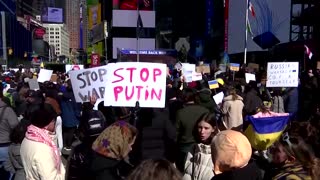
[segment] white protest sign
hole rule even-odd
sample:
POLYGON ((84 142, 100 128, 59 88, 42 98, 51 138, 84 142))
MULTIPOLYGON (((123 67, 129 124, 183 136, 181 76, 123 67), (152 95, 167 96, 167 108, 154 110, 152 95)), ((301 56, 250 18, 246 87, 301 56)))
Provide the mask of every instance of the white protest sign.
POLYGON ((193 72, 192 75, 192 81, 201 81, 202 79, 202 74, 200 73, 193 72))
POLYGON ((84 69, 84 65, 65 65, 65 69, 68 74, 69 71, 76 70, 84 69))
POLYGON ((76 101, 77 102, 89 102, 92 95, 95 95, 98 100, 103 99, 104 97, 105 85, 107 81, 107 79, 108 65, 106 66, 102 66, 93 68, 85 69, 74 71, 70 71, 69 74, 72 85, 72 87, 76 101))
POLYGON ((246 84, 247 83, 249 83, 251 81, 256 81, 256 77, 255 74, 247 73, 245 73, 246 84))
POLYGON ((44 69, 40 69, 40 71, 38 77, 38 82, 43 83, 46 81, 50 81, 53 71, 51 70, 44 69))
POLYGON ((225 93, 221 92, 213 96, 213 98, 216 104, 218 105, 222 103, 223 102, 224 94, 225 93))
POLYGON ((32 90, 40 90, 39 84, 36 79, 29 79, 28 82, 29 88, 32 90))
POLYGON ((187 72, 191 72, 189 71, 194 72, 196 71, 196 65, 194 64, 182 63, 182 73, 185 74, 187 72))
POLYGON ((270 62, 272 63, 268 63, 267 72, 267 82, 266 86, 269 87, 298 87, 299 77, 299 63, 297 62, 270 62))
POLYGON ((117 63, 109 67, 108 76, 108 80, 105 85, 104 106, 111 106, 134 107, 137 101, 139 101, 140 107, 154 107, 161 108, 165 107, 166 87, 166 65, 157 63, 144 63, 126 62, 124 63, 117 63))

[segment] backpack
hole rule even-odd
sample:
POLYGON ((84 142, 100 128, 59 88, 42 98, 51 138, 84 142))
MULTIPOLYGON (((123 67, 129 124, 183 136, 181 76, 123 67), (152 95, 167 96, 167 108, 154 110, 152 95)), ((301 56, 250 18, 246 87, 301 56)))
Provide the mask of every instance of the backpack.
POLYGON ((85 136, 91 137, 95 137, 99 135, 106 127, 106 120, 104 116, 100 111, 96 110, 92 110, 88 113, 88 117, 86 122, 85 120, 84 131, 85 136))

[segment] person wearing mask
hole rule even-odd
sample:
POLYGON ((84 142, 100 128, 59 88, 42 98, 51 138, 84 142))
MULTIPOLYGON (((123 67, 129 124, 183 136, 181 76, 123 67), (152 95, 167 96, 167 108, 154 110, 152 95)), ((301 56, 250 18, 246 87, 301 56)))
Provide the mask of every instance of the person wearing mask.
POLYGON ((241 133, 237 131, 231 130, 226 130, 218 133, 213 139, 211 144, 211 148, 212 158, 214 166, 213 171, 215 175, 211 180, 262 180, 261 172, 257 165, 253 162, 249 162, 251 157, 252 153, 251 145, 247 138, 241 133))
POLYGON ((27 129, 26 135, 23 141, 22 141, 20 153, 21 153, 21 158, 26 175, 26 179, 65 180, 65 170, 60 157, 60 153, 56 145, 53 140, 54 133, 55 127, 55 122, 57 115, 55 111, 50 104, 41 104, 32 112, 31 119, 31 125, 27 129))
POLYGON ((150 159, 144 161, 138 166, 134 169, 134 171, 130 174, 126 180, 181 180, 181 175, 180 173, 169 161, 161 159, 150 159))
POLYGON ((289 180, 293 179, 298 180, 320 180, 320 161, 315 155, 310 146, 306 144, 300 136, 294 135, 289 136, 287 132, 282 135, 279 141, 274 144, 270 151, 272 158, 272 167, 274 168, 269 171, 271 172, 266 172, 265 179, 282 180, 289 180))
POLYGON ((118 180, 122 179, 128 175, 131 168, 129 164, 123 160, 128 157, 129 152, 131 151, 137 135, 137 129, 124 121, 117 121, 104 130, 98 137, 94 142, 92 146, 93 154, 92 156, 91 167, 90 167, 92 175, 91 179, 98 180, 118 180))
POLYGON ((223 99, 223 103, 221 111, 223 115, 222 120, 222 122, 226 129, 232 129, 240 131, 242 130, 243 122, 243 118, 242 113, 244 105, 242 101, 243 101, 242 97, 236 94, 236 90, 232 88, 232 89, 229 90, 229 96, 228 96, 223 99))
POLYGON ((212 169, 213 169, 213 165, 211 157, 211 149, 210 145, 213 137, 219 131, 217 127, 217 121, 214 114, 206 113, 201 116, 197 122, 194 130, 195 138, 198 144, 195 144, 192 149, 188 154, 187 159, 185 165, 185 169, 184 173, 183 180, 204 180, 211 179, 214 175, 212 169))
POLYGON ((199 105, 195 104, 195 94, 193 90, 191 89, 186 89, 184 93, 184 107, 181 109, 177 111, 176 118, 176 125, 177 149, 178 153, 176 158, 176 164, 177 168, 180 172, 184 172, 184 167, 186 158, 188 153, 192 148, 195 142, 195 140, 193 134, 193 130, 196 123, 202 114, 210 112, 209 111, 209 110, 199 105))

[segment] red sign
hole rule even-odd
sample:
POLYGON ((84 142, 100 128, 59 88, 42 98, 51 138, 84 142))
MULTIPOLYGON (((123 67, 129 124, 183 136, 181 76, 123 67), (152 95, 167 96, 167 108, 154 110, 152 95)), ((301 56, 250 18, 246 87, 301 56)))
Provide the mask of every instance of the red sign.
POLYGON ((95 67, 100 65, 100 55, 98 54, 92 54, 91 57, 91 67, 95 67))
POLYGON ((42 39, 45 34, 45 30, 41 28, 38 28, 34 30, 34 38, 37 38, 42 39))

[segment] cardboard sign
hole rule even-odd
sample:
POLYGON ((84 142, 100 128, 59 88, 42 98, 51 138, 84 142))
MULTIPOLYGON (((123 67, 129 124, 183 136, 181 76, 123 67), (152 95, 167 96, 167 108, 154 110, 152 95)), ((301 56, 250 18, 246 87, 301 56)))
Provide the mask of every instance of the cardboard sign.
POLYGON ((249 62, 248 67, 255 70, 259 70, 259 64, 254 63, 250 63, 249 62))
POLYGON ((165 107, 166 87, 166 65, 157 63, 144 63, 126 62, 124 63, 117 63, 109 67, 108 76, 108 80, 105 85, 104 105, 107 106, 134 107, 137 101, 139 101, 140 107, 152 107, 161 108, 165 107))
POLYGON ((234 63, 230 63, 230 69, 231 71, 235 71, 236 72, 240 70, 240 64, 234 63))
POLYGON ((245 73, 246 84, 247 83, 249 83, 251 81, 256 81, 256 77, 255 74, 247 73, 245 73))
POLYGON ((84 66, 82 65, 65 65, 65 69, 68 74, 69 71, 76 70, 84 69, 84 66))
POLYGON ((57 82, 58 77, 57 74, 52 74, 50 81, 53 82, 57 82))
POLYGON ((200 65, 202 66, 197 66, 196 68, 196 72, 199 73, 205 73, 210 74, 210 66, 206 65, 200 65))
POLYGON ((267 82, 266 86, 269 87, 298 87, 299 81, 299 63, 297 62, 279 62, 275 63, 271 62, 273 63, 268 63, 267 72, 267 82))
POLYGON ((102 66, 98 67, 74 71, 70 71, 69 74, 72 85, 72 87, 76 101, 77 102, 89 102, 91 96, 95 95, 98 100, 103 99, 105 94, 105 85, 107 81, 108 66, 102 66))
POLYGON ((218 105, 222 103, 223 102, 224 94, 225 93, 221 92, 213 96, 213 98, 216 104, 218 105))
POLYGON ((37 80, 35 79, 29 79, 28 82, 28 84, 31 90, 40 90, 39 84, 37 80))
POLYGON ((38 77, 38 82, 43 83, 46 81, 50 81, 53 71, 54 70, 40 69, 40 71, 38 77))

